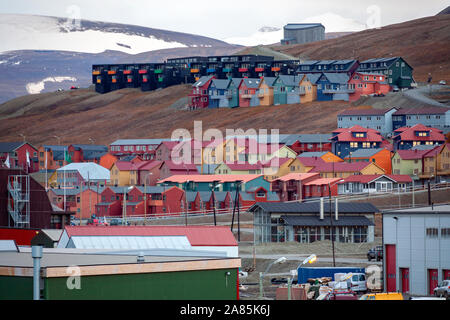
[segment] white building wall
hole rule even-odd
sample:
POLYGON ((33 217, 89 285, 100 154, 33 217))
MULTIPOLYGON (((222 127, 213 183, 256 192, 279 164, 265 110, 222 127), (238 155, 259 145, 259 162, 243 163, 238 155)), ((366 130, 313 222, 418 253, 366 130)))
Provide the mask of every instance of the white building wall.
POLYGON ((443 270, 450 270, 450 237, 444 238, 441 235, 441 228, 450 228, 450 214, 437 214, 432 212, 428 214, 408 214, 399 212, 398 214, 394 214, 390 213, 383 216, 383 244, 396 244, 396 258, 397 288, 401 290, 401 277, 400 268, 409 268, 409 278, 410 294, 417 295, 427 295, 429 286, 428 281, 428 269, 438 269, 438 282, 443 281, 443 270), (426 228, 438 228, 439 232, 437 237, 430 237, 426 235, 426 228), (393 219, 394 216, 398 218, 397 220, 393 219))

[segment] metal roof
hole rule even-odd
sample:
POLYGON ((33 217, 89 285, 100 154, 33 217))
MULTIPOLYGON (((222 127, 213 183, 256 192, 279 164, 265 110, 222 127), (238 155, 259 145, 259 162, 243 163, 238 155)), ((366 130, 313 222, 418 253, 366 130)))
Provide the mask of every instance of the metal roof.
POLYGON ((347 84, 349 80, 349 76, 347 74, 343 73, 323 73, 324 76, 328 79, 330 83, 347 84))
POLYGON ((19 147, 26 143, 23 142, 0 142, 0 152, 11 152, 15 150, 19 147))
POLYGON ((84 180, 110 180, 110 171, 102 166, 91 162, 85 163, 71 163, 56 170, 59 172, 62 171, 78 171, 84 180))
MULTIPOLYGON (((303 203, 295 202, 284 202, 276 203, 262 202, 254 204, 248 211, 252 212, 259 208, 265 211, 275 213, 318 213, 320 210, 320 202, 318 201, 316 202, 303 203)), ((338 212, 343 213, 373 213, 381 211, 370 203, 361 203, 339 202, 338 208, 338 212)), ((324 201, 324 211, 329 213, 329 205, 327 201, 324 201)), ((332 212, 334 212, 334 202, 331 207, 332 207, 332 212)))
POLYGON ((305 29, 319 27, 326 28, 320 23, 288 23, 288 24, 284 26, 284 29, 292 30, 305 29))
POLYGON ((111 146, 126 145, 159 145, 161 142, 166 141, 173 141, 170 139, 119 139, 110 144, 111 146))
POLYGON ((227 89, 229 85, 231 80, 227 79, 213 79, 212 81, 212 85, 217 89, 227 89))
POLYGON ((366 157, 370 157, 380 152, 381 151, 385 149, 383 148, 373 148, 367 149, 361 148, 352 152, 351 155, 347 156, 347 157, 356 158, 362 157, 364 158, 366 157))
MULTIPOLYGON (((300 226, 309 226, 313 227, 326 226, 330 226, 330 221, 329 216, 321 220, 318 215, 312 216, 307 216, 303 215, 301 216, 285 215, 280 217, 283 219, 287 225, 300 226)), ((335 220, 333 216, 332 226, 372 226, 375 224, 365 216, 339 216, 338 220, 335 220)))

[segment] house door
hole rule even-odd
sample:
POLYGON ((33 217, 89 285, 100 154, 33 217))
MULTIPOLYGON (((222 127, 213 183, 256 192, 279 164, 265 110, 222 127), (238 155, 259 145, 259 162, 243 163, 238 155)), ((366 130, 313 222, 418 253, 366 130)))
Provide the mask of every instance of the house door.
POLYGON ((409 268, 400 268, 401 280, 401 292, 404 293, 408 293, 409 291, 409 268))
POLYGON ((428 269, 428 277, 429 291, 429 295, 433 295, 434 293, 434 291, 433 291, 438 285, 438 270, 436 269, 428 269))
POLYGON ((387 292, 395 292, 397 291, 396 282, 396 246, 394 245, 385 245, 386 259, 385 258, 386 270, 386 284, 387 292))

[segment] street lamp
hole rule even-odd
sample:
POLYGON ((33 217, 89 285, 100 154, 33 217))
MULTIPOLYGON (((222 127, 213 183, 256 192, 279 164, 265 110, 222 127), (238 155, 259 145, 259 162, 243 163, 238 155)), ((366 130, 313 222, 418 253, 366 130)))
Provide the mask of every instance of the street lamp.
POLYGON ((339 182, 343 181, 343 179, 330 183, 328 183, 329 199, 329 205, 330 221, 330 225, 331 231, 330 229, 331 234, 332 248, 333 266, 333 267, 337 266, 335 264, 335 256, 334 237, 334 228, 332 218, 332 203, 331 186, 339 182))
POLYGON ((281 257, 276 260, 270 263, 264 272, 265 273, 260 272, 259 275, 259 285, 260 289, 259 298, 262 299, 263 297, 263 278, 267 273, 273 265, 277 264, 281 264, 287 261, 286 257, 281 257))
MULTIPOLYGON (((299 264, 296 270, 291 270, 291 275, 293 276, 297 275, 297 283, 299 282, 298 273, 298 271, 303 265, 308 264, 312 264, 316 262, 317 261, 317 257, 315 254, 311 254, 310 256, 304 259, 302 263, 299 264)), ((291 276, 288 280, 288 300, 291 300, 291 294, 292 278, 291 276)))

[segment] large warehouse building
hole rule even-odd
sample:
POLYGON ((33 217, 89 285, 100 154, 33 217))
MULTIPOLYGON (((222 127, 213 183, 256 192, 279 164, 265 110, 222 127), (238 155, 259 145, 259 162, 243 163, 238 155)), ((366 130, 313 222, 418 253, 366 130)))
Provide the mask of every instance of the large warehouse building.
POLYGON ((441 205, 439 206, 399 210, 383 213, 383 231, 385 281, 385 287, 388 292, 394 292, 398 291, 412 295, 433 295, 433 290, 442 281, 450 278, 450 205, 441 205))
POLYGON ((306 24, 300 23, 291 23, 284 26, 284 37, 281 41, 281 45, 300 44, 307 43, 311 42, 320 41, 325 39, 325 27, 320 23, 310 23, 306 24))

